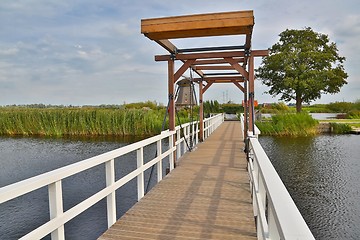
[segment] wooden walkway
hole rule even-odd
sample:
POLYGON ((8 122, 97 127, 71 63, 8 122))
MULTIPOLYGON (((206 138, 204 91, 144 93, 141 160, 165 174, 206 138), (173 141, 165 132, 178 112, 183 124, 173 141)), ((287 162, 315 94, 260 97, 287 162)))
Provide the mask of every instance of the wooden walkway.
POLYGON ((136 204, 121 218, 98 239, 104 240, 117 239, 256 239, 256 233, 251 200, 248 175, 246 171, 246 160, 243 151, 243 143, 239 122, 225 122, 203 143, 199 144, 196 150, 183 156, 175 169, 150 191, 141 201, 136 204))

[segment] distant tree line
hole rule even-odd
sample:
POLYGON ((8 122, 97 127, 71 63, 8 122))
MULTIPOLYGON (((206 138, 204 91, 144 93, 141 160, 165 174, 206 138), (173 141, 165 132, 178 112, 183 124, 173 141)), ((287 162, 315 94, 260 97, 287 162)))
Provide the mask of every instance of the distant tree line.
POLYGON ((211 101, 206 101, 203 103, 205 116, 206 115, 208 115, 211 113, 222 113, 222 112, 230 114, 234 114, 245 111, 241 104, 231 103, 232 102, 221 104, 216 100, 209 100, 211 101))
POLYGON ((161 104, 160 104, 155 101, 148 101, 144 102, 129 103, 119 104, 111 104, 89 105, 84 105, 80 106, 76 105, 61 105, 45 104, 41 103, 37 104, 20 104, 18 105, 16 104, 1 106, 0 107, 5 108, 23 108, 40 109, 53 108, 51 109, 58 108, 91 108, 112 109, 142 109, 146 108, 147 109, 158 110, 164 108, 166 108, 161 104))
MULTIPOLYGON (((360 118, 360 100, 353 102, 334 102, 327 104, 316 104, 302 107, 302 111, 313 113, 343 113, 343 117, 350 118, 360 118)), ((282 102, 278 103, 268 104, 259 105, 258 109, 263 113, 268 113, 295 112, 295 107, 292 105, 287 105, 282 102)))

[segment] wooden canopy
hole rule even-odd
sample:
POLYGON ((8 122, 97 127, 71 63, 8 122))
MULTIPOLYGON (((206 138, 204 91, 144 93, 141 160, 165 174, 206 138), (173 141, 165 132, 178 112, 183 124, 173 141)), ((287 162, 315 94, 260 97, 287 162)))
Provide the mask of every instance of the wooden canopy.
MULTIPOLYGON (((251 50, 251 41, 254 23, 253 10, 247 11, 224 12, 160 18, 144 19, 141 20, 141 33, 150 39, 156 42, 170 53, 167 55, 159 55, 155 56, 155 61, 168 61, 169 109, 169 129, 171 130, 175 128, 174 105, 174 84, 182 75, 189 68, 193 69, 199 77, 193 79, 199 83, 200 117, 200 131, 202 126, 202 97, 206 90, 215 83, 232 83, 244 93, 244 103, 253 106, 249 109, 250 115, 253 115, 254 89, 254 57, 263 56, 268 55, 268 50, 251 50), (245 36, 243 44, 234 46, 218 46, 195 48, 178 48, 168 39, 193 38, 215 36, 223 36, 227 35, 240 35, 245 36), (174 68, 174 63, 177 59, 184 63, 176 72, 174 68)), ((252 126, 255 118, 251 117, 249 121, 252 126)), ((254 128, 250 127, 250 131, 254 128)))
POLYGON ((170 39, 202 37, 216 36, 233 35, 246 35, 246 40, 245 45, 249 50, 251 46, 251 39, 254 23, 253 11, 249 11, 242 11, 218 13, 200 14, 183 16, 145 19, 141 19, 141 33, 148 37, 148 38, 157 42, 167 50, 172 53, 178 50, 169 40, 170 39))
POLYGON ((181 38, 195 37, 228 35, 247 34, 251 35, 254 23, 253 11, 240 11, 236 12, 215 13, 207 14, 201 14, 184 16, 146 19, 141 20, 141 33, 153 40, 157 40, 181 38))

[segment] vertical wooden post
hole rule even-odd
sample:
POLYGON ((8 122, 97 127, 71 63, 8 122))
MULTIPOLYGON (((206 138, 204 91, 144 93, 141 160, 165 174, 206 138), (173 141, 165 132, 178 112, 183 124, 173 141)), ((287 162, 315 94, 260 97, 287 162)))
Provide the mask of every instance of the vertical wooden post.
POLYGON ((250 55, 249 60, 249 71, 248 69, 249 75, 249 131, 251 131, 254 133, 255 116, 254 101, 254 57, 250 55))
POLYGON ((199 85, 199 103, 200 107, 199 114, 199 141, 202 142, 203 142, 204 138, 204 120, 203 103, 203 87, 202 80, 200 80, 199 85))
POLYGON ((244 90, 245 88, 244 95, 244 130, 243 128, 244 134, 244 140, 246 140, 248 136, 248 81, 249 80, 245 79, 244 84, 244 90))
POLYGON ((170 131, 175 130, 175 99, 174 93, 175 95, 174 87, 175 83, 174 82, 174 59, 172 59, 168 61, 168 86, 169 104, 169 129, 170 131))
MULTIPOLYGON (((174 60, 173 58, 168 61, 168 85, 169 105, 169 130, 171 131, 175 130, 175 124, 176 120, 175 119, 175 91, 174 89, 175 85, 174 66, 174 60)), ((176 153, 175 151, 172 155, 172 163, 175 168, 176 166, 176 153)), ((174 140, 170 142, 171 146, 171 147, 175 146, 176 140, 176 134, 174 134, 172 138, 174 140)), ((170 166, 170 172, 172 169, 171 164, 170 166)))

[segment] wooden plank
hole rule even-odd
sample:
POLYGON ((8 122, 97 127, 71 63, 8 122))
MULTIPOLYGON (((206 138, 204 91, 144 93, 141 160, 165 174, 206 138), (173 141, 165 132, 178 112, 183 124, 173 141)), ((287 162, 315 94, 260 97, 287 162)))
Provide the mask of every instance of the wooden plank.
MULTIPOLYGON (((228 57, 235 58, 244 57, 246 52, 242 51, 229 51, 227 52, 217 52, 201 53, 181 54, 175 54, 174 56, 176 60, 180 60, 197 59, 209 59, 224 58, 228 57)), ((155 57, 155 61, 166 61, 170 60, 172 56, 170 55, 156 55, 155 57)), ((236 63, 238 62, 234 60, 236 63)))
POLYGON ((197 70, 234 70, 234 67, 230 66, 220 65, 208 65, 204 66, 195 66, 194 68, 197 70))
POLYGON ((245 81, 243 80, 238 80, 222 79, 216 79, 212 80, 205 80, 210 83, 210 82, 215 83, 235 83, 233 82, 241 83, 245 81))
POLYGON ((194 58, 193 60, 189 60, 185 61, 185 63, 178 69, 174 75, 174 83, 179 79, 186 70, 190 67, 193 62, 195 62, 194 58))
POLYGON ((208 82, 208 83, 203 89, 203 93, 204 93, 210 88, 213 83, 214 82, 208 82))
MULTIPOLYGON (((166 39, 162 40, 156 40, 157 43, 161 46, 168 51, 173 54, 177 52, 177 48, 173 43, 166 39)), ((198 75, 201 77, 204 75, 202 71, 198 70, 196 70, 191 67, 196 73, 198 75)), ((171 56, 169 54, 167 60, 167 61, 171 60, 171 56)), ((187 62, 183 60, 182 60, 183 63, 187 62)), ((156 62, 156 58, 155 56, 155 60, 156 62)))
POLYGON ((269 55, 269 50, 252 50, 251 52, 251 56, 256 57, 264 57, 269 55))
POLYGON ((250 33, 248 34, 246 34, 245 45, 245 49, 250 50, 251 48, 251 42, 252 34, 250 33))
POLYGON ((169 129, 170 131, 175 129, 175 100, 174 96, 175 92, 174 74, 174 62, 173 60, 169 60, 168 63, 168 87, 169 105, 168 113, 169 115, 169 129))
POLYGON ((172 23, 185 22, 201 21, 210 20, 231 19, 234 19, 244 17, 244 18, 253 17, 253 11, 251 10, 247 10, 243 11, 224 12, 216 13, 195 14, 191 15, 173 16, 167 17, 153 18, 145 19, 141 19, 141 26, 155 25, 162 24, 172 23))
POLYGON ((184 16, 170 17, 150 19, 145 19, 141 20, 141 33, 153 40, 167 39, 184 38, 192 37, 213 36, 244 34, 251 34, 254 23, 253 11, 240 11, 238 12, 217 13, 207 14, 190 15, 184 16))
POLYGON ((171 53, 175 53, 177 51, 177 47, 168 40, 166 39, 162 39, 164 40, 156 40, 157 43, 165 49, 171 53))
POLYGON ((217 28, 207 29, 186 30, 182 30, 170 32, 168 32, 150 33, 144 35, 153 40, 168 39, 190 38, 199 37, 224 36, 231 35, 249 34, 252 30, 252 28, 248 27, 233 27, 223 28, 219 27, 217 28))
POLYGON ((178 163, 178 167, 167 176, 136 204, 99 238, 100 240, 121 239, 233 239, 256 239, 256 232, 253 215, 253 210, 248 175, 246 168, 247 162, 243 150, 244 145, 239 122, 224 122, 211 136, 198 146, 196 150, 185 155, 178 163))
MULTIPOLYGON (((180 60, 197 59, 197 60, 194 64, 196 65, 218 63, 228 63, 228 60, 222 60, 218 58, 229 58, 229 57, 233 58, 232 62, 235 63, 245 62, 247 61, 243 58, 245 57, 245 52, 243 51, 231 51, 227 52, 215 52, 203 53, 181 54, 176 54, 174 55, 175 59, 180 60), (208 59, 206 60, 199 60, 201 59, 208 59)), ((261 57, 268 56, 269 54, 269 50, 251 50, 250 55, 256 57, 261 57)), ((155 61, 167 61, 171 59, 171 55, 155 55, 155 61)))
POLYGON ((239 65, 238 62, 236 62, 233 58, 229 57, 224 57, 224 59, 230 63, 234 68, 235 69, 243 76, 247 79, 249 78, 249 73, 245 70, 243 66, 239 65))
POLYGON ((232 81, 244 94, 245 92, 245 88, 238 83, 239 82, 233 81, 232 81))
POLYGON ((213 77, 196 78, 195 78, 192 80, 199 82, 197 81, 204 80, 209 82, 212 81, 220 80, 233 82, 232 81, 244 82, 244 77, 242 76, 215 76, 213 77))
MULTIPOLYGON (((192 65, 201 65, 214 64, 218 64, 229 63, 223 59, 207 59, 205 60, 196 60, 196 62, 192 65)), ((238 62, 244 62, 244 58, 233 58, 238 62)))

